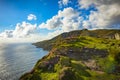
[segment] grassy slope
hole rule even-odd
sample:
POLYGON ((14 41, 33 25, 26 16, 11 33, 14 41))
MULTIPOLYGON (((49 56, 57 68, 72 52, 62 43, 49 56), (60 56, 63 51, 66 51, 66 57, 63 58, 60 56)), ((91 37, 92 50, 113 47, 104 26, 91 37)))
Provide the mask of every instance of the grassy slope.
MULTIPOLYGON (((119 80, 120 78, 120 69, 120 40, 110 39, 92 37, 88 36, 83 36, 87 33, 85 31, 84 35, 80 36, 82 35, 77 36, 64 38, 58 37, 46 42, 50 42, 50 46, 52 44, 52 49, 48 55, 39 60, 32 71, 26 74, 21 77, 21 80, 119 80), (53 43, 51 43, 52 41, 53 43)), ((102 34, 100 31, 99 34, 100 32, 102 36, 102 34)), ((110 31, 109 34, 111 33, 110 31)))
POLYGON ((40 47, 46 50, 51 50, 56 43, 61 41, 66 38, 76 37, 83 36, 88 36, 97 38, 101 38, 114 39, 114 35, 117 33, 120 34, 120 30, 103 30, 105 29, 101 30, 89 30, 83 29, 85 30, 79 30, 73 31, 66 33, 62 33, 64 34, 59 35, 54 38, 50 40, 47 40, 35 43, 33 44, 36 45, 38 47, 40 47))

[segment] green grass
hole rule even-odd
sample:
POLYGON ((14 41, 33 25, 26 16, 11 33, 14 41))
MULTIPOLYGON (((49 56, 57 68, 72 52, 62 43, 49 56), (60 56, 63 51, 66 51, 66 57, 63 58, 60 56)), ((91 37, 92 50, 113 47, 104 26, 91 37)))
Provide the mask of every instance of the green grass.
POLYGON ((41 75, 41 80, 58 80, 58 74, 56 73, 49 73, 45 72, 47 73, 41 73, 41 74, 40 77, 41 75))
MULTIPOLYGON (((49 71, 48 68, 49 67, 41 67, 40 69, 40 66, 46 66, 42 64, 45 62, 43 61, 49 61, 58 54, 55 52, 53 52, 48 55, 43 59, 39 60, 34 68, 36 70, 31 74, 26 74, 23 76, 23 80, 116 80, 120 79, 120 76, 114 74, 115 68, 117 66, 120 64, 120 42, 119 40, 111 39, 105 39, 92 37, 86 36, 78 36, 80 37, 68 38, 61 40, 57 40, 56 44, 55 42, 53 48, 53 49, 58 50, 59 50, 65 53, 67 50, 68 49, 70 48, 76 51, 82 49, 83 47, 86 48, 91 48, 101 50, 107 50, 108 52, 107 56, 103 58, 101 58, 96 56, 95 55, 93 59, 96 61, 98 66, 100 66, 100 70, 103 72, 102 74, 94 70, 89 69, 86 65, 82 63, 81 59, 77 60, 78 59, 71 59, 70 57, 62 55, 59 55, 60 57, 59 61, 55 64, 53 69, 49 71), (71 76, 72 75, 74 76, 71 76)), ((90 56, 90 53, 89 55, 86 56, 90 56)))

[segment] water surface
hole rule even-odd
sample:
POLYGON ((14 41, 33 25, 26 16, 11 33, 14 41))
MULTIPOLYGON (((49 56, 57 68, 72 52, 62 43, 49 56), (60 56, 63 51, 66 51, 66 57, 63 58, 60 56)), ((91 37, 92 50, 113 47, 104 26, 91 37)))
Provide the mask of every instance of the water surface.
POLYGON ((34 66, 37 61, 41 58, 49 52, 47 51, 42 50, 44 49, 38 48, 37 48, 33 45, 27 43, 23 43, 15 44, 17 43, 7 44, 2 44, 1 42, 0 47, 0 80, 18 80, 20 76, 26 72, 30 71, 34 66))

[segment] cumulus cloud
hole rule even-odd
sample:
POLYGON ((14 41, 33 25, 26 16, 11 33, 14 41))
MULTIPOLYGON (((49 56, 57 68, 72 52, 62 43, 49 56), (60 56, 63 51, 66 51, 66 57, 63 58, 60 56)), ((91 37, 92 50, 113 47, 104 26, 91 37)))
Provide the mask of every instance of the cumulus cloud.
POLYGON ((23 23, 17 23, 15 30, 5 30, 4 32, 0 33, 0 37, 5 38, 24 38, 28 37, 32 34, 33 34, 35 30, 37 25, 36 24, 32 25, 32 24, 25 22, 21 22, 23 23))
POLYGON ((90 22, 88 20, 84 20, 82 26, 84 27, 82 28, 90 29, 91 27, 90 22))
POLYGON ((13 34, 12 36, 13 30, 5 30, 4 32, 0 33, 0 37, 5 38, 9 38, 13 36, 13 34))
POLYGON ((60 29, 64 32, 67 32, 72 30, 76 30, 80 28, 81 23, 82 19, 79 15, 80 13, 74 10, 73 8, 69 7, 67 9, 66 7, 63 11, 59 10, 57 15, 53 16, 52 18, 47 20, 46 22, 39 25, 40 28, 46 28, 50 30, 55 29, 60 29))
POLYGON ((33 20, 37 20, 37 17, 33 14, 29 14, 27 19, 30 21, 33 20))
POLYGON ((120 28, 120 26, 118 26, 120 23, 120 9, 119 11, 120 5, 120 0, 79 0, 79 2, 80 8, 84 9, 82 8, 87 9, 91 7, 89 6, 93 6, 98 10, 96 11, 91 11, 91 14, 89 15, 89 19, 88 21, 84 21, 83 24, 84 28, 86 25, 92 26, 92 28, 102 28, 100 29, 107 28, 120 28), (116 24, 117 26, 117 27, 115 26, 116 24))
MULTIPOLYGON (((3 40, 7 38, 9 38, 9 40, 13 41, 13 39, 19 41, 18 39, 21 38, 24 40, 22 41, 40 41, 44 39, 49 39, 54 37, 64 32, 68 32, 74 30, 83 29, 81 28, 96 29, 112 28, 116 28, 120 29, 120 9, 119 11, 120 5, 120 0, 78 0, 78 3, 80 7, 80 10, 75 10, 74 8, 70 7, 64 8, 63 10, 59 10, 57 14, 50 19, 49 19, 45 22, 41 23, 39 26, 40 29, 45 29, 52 30, 46 35, 42 35, 35 33, 37 25, 25 22, 19 23, 17 24, 15 29, 13 30, 5 30, 4 32, 0 33, 0 40, 5 41, 3 40), (84 13, 84 8, 85 9, 86 9, 85 11, 90 11, 90 15, 84 15, 88 17, 86 18, 83 16, 79 16, 85 14, 82 14, 82 9, 84 13), (95 12, 93 9, 89 9, 89 8, 93 7, 97 10, 95 12), (81 9, 81 13, 80 11, 81 9)), ((68 0, 61 0, 58 2, 60 6, 66 6, 72 1, 68 0)), ((29 14, 27 19, 30 20, 35 20, 37 19, 35 15, 31 14, 29 14)))
POLYGON ((61 34, 62 32, 63 34, 63 30, 56 30, 52 32, 50 32, 48 33, 47 38, 48 39, 54 38, 56 36, 61 34))
POLYGON ((3 43, 30 43, 28 42, 33 43, 41 41, 48 39, 50 39, 48 37, 40 34, 31 34, 31 37, 21 38, 13 38, 3 37, 5 38, 1 37, 0 38, 0 44, 3 43))
POLYGON ((60 0, 59 2, 58 0, 59 7, 65 6, 69 4, 67 3, 70 3, 70 0, 60 0))
POLYGON ((22 23, 23 24, 17 23, 15 30, 13 32, 13 37, 27 37, 32 33, 35 31, 37 25, 35 23, 34 25, 26 22, 22 22, 22 23))
POLYGON ((15 43, 22 42, 20 43, 27 42, 27 43, 30 42, 36 42, 41 41, 49 38, 47 37, 49 36, 46 36, 42 34, 36 32, 37 30, 37 24, 33 24, 25 22, 21 22, 23 23, 17 23, 15 29, 13 30, 5 30, 4 32, 0 33, 0 43, 15 43))

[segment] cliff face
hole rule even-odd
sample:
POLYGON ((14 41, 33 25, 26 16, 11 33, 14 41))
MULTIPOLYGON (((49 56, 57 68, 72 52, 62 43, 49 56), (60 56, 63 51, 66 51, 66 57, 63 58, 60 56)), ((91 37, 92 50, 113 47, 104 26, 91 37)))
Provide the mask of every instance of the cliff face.
POLYGON ((119 31, 111 31, 99 30, 91 31, 85 30, 83 31, 74 31, 69 33, 65 33, 58 36, 50 40, 43 41, 38 43, 34 43, 39 47, 42 47, 50 51, 48 55, 44 56, 43 58, 39 60, 33 69, 33 70, 23 75, 20 79, 21 80, 119 80, 120 78, 120 40, 115 40, 118 39, 118 35, 115 33, 119 31), (115 35, 116 37, 109 39, 110 36, 114 36, 115 35), (101 36, 105 33, 106 36, 101 36), (96 34, 95 34, 92 33, 97 33, 97 36, 96 34), (100 34, 99 36, 98 33, 100 34), (47 47, 46 45, 47 43, 47 47))

